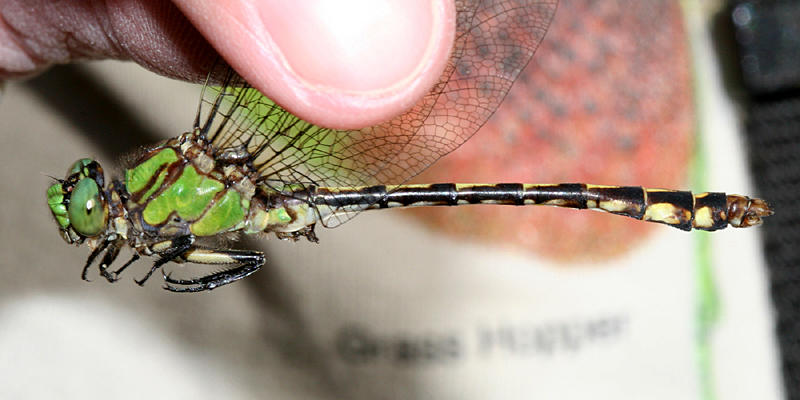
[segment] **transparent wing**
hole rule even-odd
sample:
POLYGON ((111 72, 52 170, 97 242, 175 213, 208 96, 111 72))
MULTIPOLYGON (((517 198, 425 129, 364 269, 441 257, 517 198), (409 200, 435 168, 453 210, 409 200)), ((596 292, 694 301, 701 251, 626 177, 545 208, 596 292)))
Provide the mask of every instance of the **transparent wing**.
MULTIPOLYGON (((227 74, 219 87, 205 86, 196 124, 215 147, 218 157, 246 158, 257 169, 260 183, 281 191, 312 185, 319 187, 338 187, 403 183, 463 143, 481 127, 496 109, 521 71, 525 67, 545 34, 556 7, 557 0, 465 0, 456 2, 457 14, 457 33, 451 57, 442 76, 434 87, 409 111, 387 122, 360 130, 344 131, 322 128, 303 121, 281 108, 252 88, 233 72, 227 74)), ((358 212, 352 210, 337 215, 324 225, 331 227, 343 223, 358 212)))

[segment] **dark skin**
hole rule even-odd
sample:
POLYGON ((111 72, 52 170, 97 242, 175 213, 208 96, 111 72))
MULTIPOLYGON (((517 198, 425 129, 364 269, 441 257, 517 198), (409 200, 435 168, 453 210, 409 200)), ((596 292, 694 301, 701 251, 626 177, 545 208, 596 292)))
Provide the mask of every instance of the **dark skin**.
POLYGON ((41 72, 52 65, 87 60, 112 59, 133 61, 152 71, 172 78, 191 81, 201 81, 205 72, 203 67, 216 57, 216 52, 201 34, 172 2, 163 0, 143 1, 120 1, 114 2, 92 1, 56 2, 45 0, 26 0, 22 1, 6 1, 0 4, 2 34, 9 39, 4 47, 11 49, 0 60, 0 76, 6 79, 27 76, 41 72))

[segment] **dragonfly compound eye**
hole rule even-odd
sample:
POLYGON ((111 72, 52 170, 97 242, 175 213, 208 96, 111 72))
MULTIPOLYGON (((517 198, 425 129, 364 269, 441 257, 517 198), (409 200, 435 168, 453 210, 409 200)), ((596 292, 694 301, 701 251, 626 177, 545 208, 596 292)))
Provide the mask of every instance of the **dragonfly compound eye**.
POLYGON ((67 171, 67 178, 73 177, 76 181, 86 177, 90 177, 94 179, 100 187, 104 187, 104 176, 102 168, 97 161, 90 158, 82 158, 73 163, 67 171))
POLYGON ((104 200, 101 195, 100 188, 94 179, 88 178, 81 179, 74 187, 67 208, 68 223, 78 234, 89 237, 97 235, 105 228, 108 215, 108 209, 104 200))
POLYGON ((69 226, 69 219, 67 211, 67 207, 64 201, 65 196, 64 195, 62 183, 58 182, 50 186, 47 191, 47 202, 52 214, 61 228, 66 230, 69 226))
MULTIPOLYGON (((87 166, 93 162, 93 160, 89 158, 82 158, 73 163, 68 170, 66 175, 69 176, 73 174, 78 173, 84 171, 87 166)), ((82 175, 89 175, 86 173, 82 173, 82 175)))

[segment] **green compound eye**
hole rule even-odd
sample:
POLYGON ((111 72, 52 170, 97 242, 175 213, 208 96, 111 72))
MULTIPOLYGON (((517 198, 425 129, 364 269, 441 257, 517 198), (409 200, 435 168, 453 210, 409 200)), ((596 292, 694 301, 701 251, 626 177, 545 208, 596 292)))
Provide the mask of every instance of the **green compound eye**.
POLYGON ((61 227, 65 229, 69 227, 69 221, 67 211, 67 207, 63 204, 64 198, 62 191, 62 186, 59 182, 50 186, 47 191, 47 202, 51 212, 61 227))
MULTIPOLYGON (((67 177, 75 173, 81 172, 84 168, 85 167, 90 164, 93 160, 89 158, 84 158, 79 160, 72 164, 67 173, 67 177)), ((81 175, 85 176, 87 175, 83 174, 81 175)))
POLYGON ((99 188, 96 182, 92 179, 88 178, 84 178, 77 183, 73 190, 68 208, 68 214, 69 220, 73 228, 80 234, 88 237, 95 236, 103 230, 106 224, 107 209, 100 196, 99 188))

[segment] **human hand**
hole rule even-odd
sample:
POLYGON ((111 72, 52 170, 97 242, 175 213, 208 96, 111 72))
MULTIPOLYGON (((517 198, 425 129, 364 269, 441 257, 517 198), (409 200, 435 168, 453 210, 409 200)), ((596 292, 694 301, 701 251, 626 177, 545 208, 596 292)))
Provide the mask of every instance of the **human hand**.
POLYGON ((350 0, 346 1, 304 0, 288 2, 281 0, 219 2, 212 0, 89 0, 58 2, 47 0, 0 0, 0 80, 36 74, 55 64, 96 59, 132 60, 157 73, 179 79, 201 82, 217 52, 257 89, 303 119, 328 127, 339 128, 358 128, 386 120, 411 107, 438 79, 448 58, 455 29, 455 16, 453 0, 350 0))

